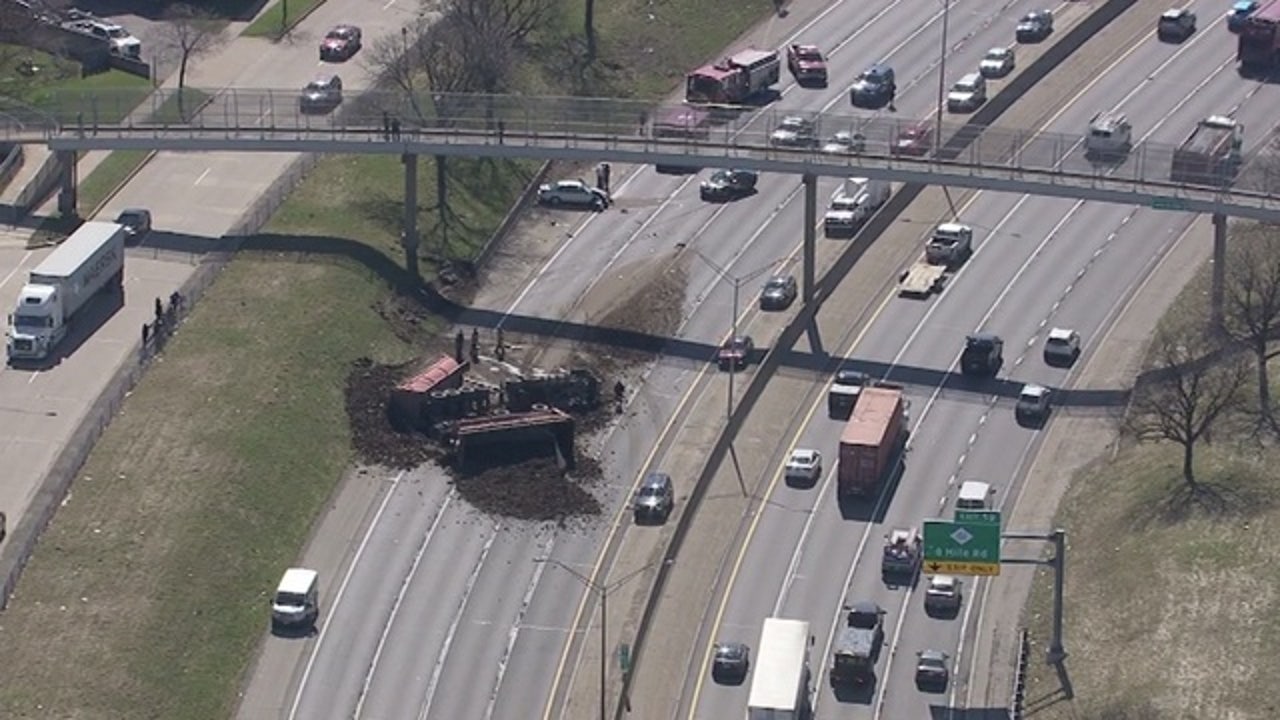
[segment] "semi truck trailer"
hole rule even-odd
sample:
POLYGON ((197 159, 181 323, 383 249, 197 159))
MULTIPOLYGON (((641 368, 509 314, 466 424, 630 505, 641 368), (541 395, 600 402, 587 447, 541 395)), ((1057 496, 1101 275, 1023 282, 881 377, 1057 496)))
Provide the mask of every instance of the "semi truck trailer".
POLYGON ((864 387, 859 393, 853 412, 841 436, 838 471, 838 494, 840 499, 873 496, 882 480, 900 461, 908 430, 904 400, 900 389, 884 387, 864 387))
POLYGON ((809 650, 812 640, 808 621, 778 618, 766 618, 762 627, 748 700, 747 720, 798 720, 809 717, 810 701, 810 681, 809 650))
POLYGON ((47 360, 66 335, 73 322, 96 296, 122 295, 125 239, 128 233, 123 225, 105 222, 86 222, 32 270, 9 319, 7 347, 10 362, 47 360))

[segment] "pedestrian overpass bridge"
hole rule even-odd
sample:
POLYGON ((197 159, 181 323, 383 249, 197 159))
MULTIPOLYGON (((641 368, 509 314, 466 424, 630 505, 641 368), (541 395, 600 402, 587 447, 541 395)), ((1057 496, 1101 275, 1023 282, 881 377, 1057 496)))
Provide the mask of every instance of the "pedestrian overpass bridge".
POLYGON ((405 93, 365 93, 325 113, 301 112, 298 90, 195 90, 188 88, 180 100, 176 90, 157 90, 138 108, 138 93, 104 92, 59 96, 41 108, 0 105, 0 142, 44 144, 55 151, 126 150, 392 154, 591 161, 700 167, 735 167, 805 176, 862 177, 1144 206, 1280 222, 1280 159, 1266 147, 1249 152, 1233 184, 1214 188, 1169 180, 1174 145, 1139 142, 1123 160, 1104 164, 1086 158, 1081 136, 969 124, 924 122, 928 138, 916 148, 920 155, 902 152, 898 140, 920 121, 884 113, 793 113, 766 107, 691 109, 684 106, 656 106, 631 100, 497 95, 427 95, 407 98, 405 93), (820 146, 778 145, 770 140, 785 118, 798 115, 811 122, 820 146), (825 153, 820 145, 841 130, 865 136, 865 147, 855 154, 825 153))

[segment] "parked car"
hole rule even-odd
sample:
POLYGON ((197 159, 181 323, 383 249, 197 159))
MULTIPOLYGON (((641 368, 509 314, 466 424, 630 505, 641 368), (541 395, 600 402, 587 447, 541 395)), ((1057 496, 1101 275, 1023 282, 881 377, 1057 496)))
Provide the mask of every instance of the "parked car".
POLYGON ((1021 18, 1017 25, 1015 34, 1017 42, 1021 43, 1040 42, 1046 39, 1053 31, 1053 15, 1051 10, 1036 10, 1028 13, 1021 18))
POLYGON ((815 121, 799 116, 786 116, 770 135, 770 143, 775 146, 794 147, 809 147, 816 146, 818 142, 815 121))
POLYGON ((979 64, 979 70, 983 76, 994 79, 1004 77, 1011 73, 1016 67, 1014 48, 1010 47, 1001 47, 988 50, 979 64))
POLYGON ((810 85, 825 87, 828 81, 828 73, 827 62, 820 49, 813 45, 792 44, 787 49, 787 55, 788 69, 799 84, 803 86, 810 85))
POLYGON ((556 207, 563 206, 581 207, 601 211, 607 208, 610 202, 607 193, 600 189, 590 185, 581 180, 561 180, 553 183, 540 185, 537 195, 537 199, 540 204, 556 207))
POLYGON ((972 112, 986 102, 987 97, 985 76, 980 73, 968 73, 953 85, 947 96, 947 108, 949 112, 972 112))
POLYGON ((1081 352, 1081 340, 1079 335, 1076 331, 1066 328, 1056 327, 1050 330, 1044 345, 1043 354, 1046 364, 1058 366, 1069 366, 1073 364, 1081 352))
POLYGON ((149 210, 140 208, 128 208, 121 211, 116 217, 115 222, 125 227, 127 238, 130 242, 140 242, 152 230, 152 218, 149 210))
POLYGON ((672 478, 664 472, 650 472, 644 479, 636 493, 633 505, 635 524, 664 524, 669 517, 674 507, 674 492, 672 478))
POLYGON ((716 171, 700 185, 700 198, 706 201, 719 201, 736 199, 754 194, 759 174, 752 170, 729 169, 721 169, 716 171))
POLYGON ((910 125, 899 131, 891 148, 893 154, 920 157, 928 154, 932 146, 932 136, 933 130, 932 125, 926 122, 910 125))
POLYGON ((896 93, 895 75, 893 69, 887 65, 877 64, 869 68, 860 75, 851 88, 850 93, 852 106, 870 109, 877 109, 890 103, 894 100, 896 93))
POLYGON ((746 643, 736 642, 716 643, 712 668, 712 676, 715 681, 723 683, 740 683, 746 680, 750 665, 750 648, 746 643))
POLYGON ((64 28, 86 34, 107 43, 111 54, 137 59, 141 57, 141 42, 122 26, 99 18, 81 18, 63 24, 64 28))
POLYGON ((358 26, 344 24, 333 27, 326 33, 319 46, 320 61, 341 61, 349 59, 362 48, 362 32, 358 26))
POLYGON ((762 290, 759 302, 761 310, 785 310, 794 302, 798 294, 798 285, 794 275, 774 275, 767 280, 762 290))
POLYGON ((816 483, 822 476, 822 458, 819 451, 811 449, 798 448, 793 450, 785 466, 785 480, 789 483, 798 483, 810 486, 816 483))
POLYGON ((754 348, 754 340, 749 336, 744 335, 731 338, 722 344, 717 353, 717 362, 721 370, 740 369, 744 368, 749 364, 754 348))
POLYGON ((1183 42, 1196 32, 1197 18, 1194 12, 1186 8, 1168 9, 1159 18, 1157 26, 1157 37, 1162 41, 1172 41, 1183 42))
POLYGON ((328 112, 340 105, 343 99, 342 90, 342 82, 338 75, 322 75, 313 80, 304 87, 300 96, 300 110, 305 113, 320 112, 328 112))

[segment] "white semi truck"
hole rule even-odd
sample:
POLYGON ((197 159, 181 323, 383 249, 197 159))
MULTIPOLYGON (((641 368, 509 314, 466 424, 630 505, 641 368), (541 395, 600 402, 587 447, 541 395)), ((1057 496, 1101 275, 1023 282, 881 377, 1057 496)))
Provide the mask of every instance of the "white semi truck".
POLYGON ((39 361, 47 359, 66 335, 74 317, 86 307, 91 299, 101 293, 123 294, 123 269, 127 231, 123 225, 105 222, 86 222, 31 271, 27 284, 22 289, 16 306, 9 318, 7 348, 10 361, 39 361))
POLYGON ((809 650, 812 640, 809 623, 805 621, 779 618, 767 618, 764 622, 759 642, 748 702, 747 720, 797 720, 809 717, 810 701, 810 683, 809 650))

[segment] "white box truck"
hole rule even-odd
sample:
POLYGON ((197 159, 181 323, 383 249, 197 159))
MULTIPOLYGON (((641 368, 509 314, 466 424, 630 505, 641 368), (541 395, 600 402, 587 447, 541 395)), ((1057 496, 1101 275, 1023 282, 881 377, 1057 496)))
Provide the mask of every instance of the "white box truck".
POLYGON ((66 335, 72 320, 98 293, 123 293, 123 271, 126 230, 122 225, 105 222, 86 222, 31 271, 27 284, 23 287, 15 308, 10 315, 7 342, 9 361, 37 361, 47 359, 66 335))
POLYGON ((810 689, 809 649, 812 641, 808 621, 777 618, 766 618, 762 628, 748 701, 747 720, 797 720, 809 717, 810 689))

